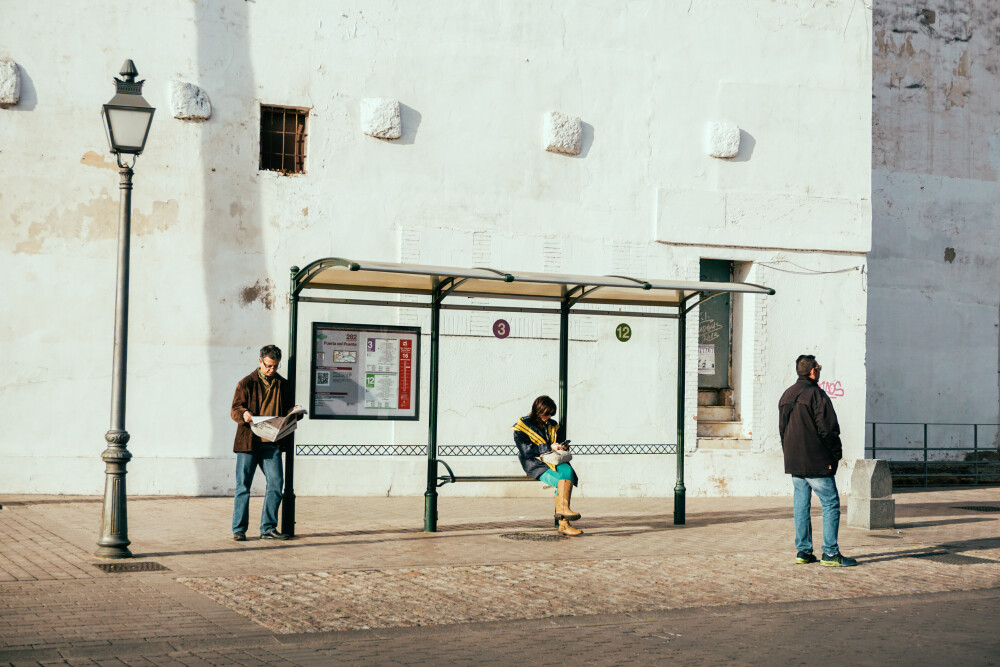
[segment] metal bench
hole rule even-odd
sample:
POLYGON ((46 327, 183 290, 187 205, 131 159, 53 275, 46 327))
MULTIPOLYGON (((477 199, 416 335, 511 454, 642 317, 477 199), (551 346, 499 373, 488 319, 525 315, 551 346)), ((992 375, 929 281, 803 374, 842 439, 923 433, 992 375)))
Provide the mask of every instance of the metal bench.
POLYGON ((447 475, 439 475, 437 478, 438 482, 437 487, 441 487, 448 483, 469 482, 538 482, 535 478, 526 475, 516 476, 500 476, 496 475, 488 476, 456 476, 448 463, 441 459, 437 459, 437 463, 444 466, 447 471, 447 475))

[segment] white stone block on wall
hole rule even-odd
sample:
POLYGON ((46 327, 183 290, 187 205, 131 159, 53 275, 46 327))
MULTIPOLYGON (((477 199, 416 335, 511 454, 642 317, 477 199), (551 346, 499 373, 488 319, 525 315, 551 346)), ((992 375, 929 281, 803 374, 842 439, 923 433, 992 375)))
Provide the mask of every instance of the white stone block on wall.
POLYGON ((740 144, 740 129, 733 121, 714 121, 708 123, 706 134, 706 150, 709 156, 717 158, 732 158, 738 156, 740 144))
POLYGON ((0 106, 12 106, 18 103, 20 96, 20 74, 18 66, 16 62, 8 60, 0 60, 0 106))
POLYGON ((363 98, 360 104, 361 128, 364 134, 377 138, 390 140, 401 138, 402 131, 399 101, 384 98, 363 98))
POLYGON ((193 84, 175 80, 170 83, 169 98, 173 117, 186 120, 208 120, 211 115, 211 102, 206 92, 201 88, 193 84))
POLYGON ((582 147, 582 123, 580 117, 574 117, 555 111, 546 112, 544 120, 543 142, 545 151, 575 155, 580 154, 582 147))

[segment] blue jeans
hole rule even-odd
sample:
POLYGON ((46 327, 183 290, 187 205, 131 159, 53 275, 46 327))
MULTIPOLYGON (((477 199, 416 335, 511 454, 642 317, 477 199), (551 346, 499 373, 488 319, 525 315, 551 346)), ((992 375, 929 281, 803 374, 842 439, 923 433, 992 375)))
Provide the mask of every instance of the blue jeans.
POLYGON ((812 527, 810 514, 811 492, 815 492, 822 508, 823 532, 823 554, 828 555, 839 555, 838 537, 840 518, 840 498, 834 477, 802 477, 793 475, 795 539, 797 551, 811 554, 813 550, 812 527))
POLYGON ((237 452, 236 471, 236 484, 232 527, 233 533, 246 532, 249 524, 249 501, 251 485, 258 465, 262 470, 266 481, 266 488, 260 526, 260 530, 262 534, 276 528, 277 524, 277 512, 282 498, 283 476, 281 453, 272 443, 263 443, 252 453, 237 452))

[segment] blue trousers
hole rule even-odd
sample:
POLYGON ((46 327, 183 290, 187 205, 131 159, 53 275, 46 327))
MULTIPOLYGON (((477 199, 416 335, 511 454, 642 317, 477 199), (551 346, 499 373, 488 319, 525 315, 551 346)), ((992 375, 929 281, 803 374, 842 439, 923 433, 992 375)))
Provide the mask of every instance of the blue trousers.
POLYGON ((574 476, 574 471, 569 463, 562 463, 557 466, 555 471, 550 469, 543 473, 538 479, 546 485, 556 487, 556 494, 558 494, 558 487, 559 481, 566 480, 572 481, 574 476))
POLYGON ((277 512, 282 498, 283 476, 281 453, 272 443, 261 443, 258 449, 251 453, 237 453, 236 470, 236 481, 232 529, 234 533, 247 531, 249 523, 249 505, 250 489, 257 467, 262 469, 266 482, 266 488, 259 532, 264 533, 277 527, 277 512))
POLYGON ((796 550, 807 553, 813 553, 812 525, 810 515, 811 493, 815 492, 822 508, 823 534, 823 554, 828 555, 839 555, 838 537, 840 518, 840 498, 834 477, 802 477, 793 475, 794 497, 793 496, 796 550))

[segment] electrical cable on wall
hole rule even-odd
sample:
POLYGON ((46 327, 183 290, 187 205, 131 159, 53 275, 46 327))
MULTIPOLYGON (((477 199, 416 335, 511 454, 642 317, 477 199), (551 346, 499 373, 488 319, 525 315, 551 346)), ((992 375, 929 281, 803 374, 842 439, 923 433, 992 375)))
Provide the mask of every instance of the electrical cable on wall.
POLYGON ((782 272, 798 275, 825 275, 851 272, 856 270, 860 271, 863 292, 867 294, 867 271, 865 265, 858 265, 838 270, 824 271, 810 269, 787 260, 779 260, 780 263, 789 264, 798 268, 800 271, 785 269, 766 263, 760 263, 761 266, 782 272))
POLYGON ((810 269, 786 260, 781 260, 781 263, 786 263, 803 270, 801 271, 795 271, 787 269, 783 269, 763 262, 759 265, 778 271, 801 275, 814 275, 829 274, 844 273, 857 270, 864 270, 864 265, 859 265, 838 270, 826 271, 822 271, 810 269))

